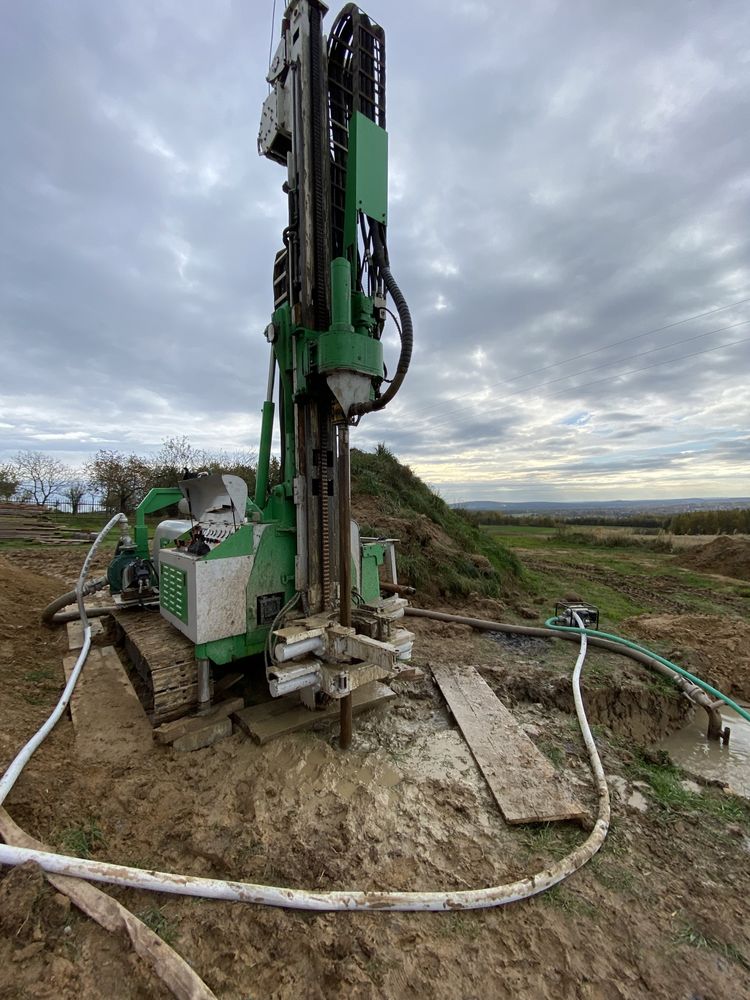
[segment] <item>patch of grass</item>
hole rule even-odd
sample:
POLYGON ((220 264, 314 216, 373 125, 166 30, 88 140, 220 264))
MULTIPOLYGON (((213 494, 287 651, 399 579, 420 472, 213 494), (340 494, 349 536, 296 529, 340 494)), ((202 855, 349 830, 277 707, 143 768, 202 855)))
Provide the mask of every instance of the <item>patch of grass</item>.
POLYGON ((163 907, 151 907, 136 914, 140 920, 163 940, 168 945, 173 945, 179 935, 176 922, 167 917, 163 911, 163 907))
POLYGON ((637 884, 635 876, 630 869, 598 854, 591 860, 591 869, 596 879, 607 888, 620 893, 629 895, 633 894, 637 884))
POLYGON ((48 680, 56 680, 57 678, 56 672, 50 668, 44 668, 27 672, 24 676, 24 680, 33 683, 41 683, 48 680))
POLYGON ((597 911, 594 906, 573 893, 562 885, 557 885, 542 893, 538 897, 541 903, 569 914, 590 917, 594 917, 597 911))
POLYGON ((543 740, 538 743, 538 747, 556 768, 560 769, 564 766, 566 759, 565 751, 557 744, 549 740, 543 740))
POLYGON ((33 706, 39 706, 49 704, 50 701, 49 694, 32 692, 30 693, 24 693, 23 697, 25 701, 33 706))
POLYGON ((750 962, 735 945, 704 934, 688 923, 684 923, 674 936, 674 943, 688 945, 692 947, 711 950, 730 960, 737 962, 750 971, 750 962))
POLYGON ((632 764, 627 765, 626 771, 632 780, 645 781, 649 786, 651 797, 659 808, 667 815, 690 812, 713 817, 727 822, 738 823, 750 827, 750 808, 738 797, 708 788, 699 793, 693 792, 683 787, 681 783, 686 776, 680 769, 668 762, 656 763, 638 754, 632 764))
POLYGON ((441 917, 439 925, 439 933, 446 936, 453 935, 461 936, 473 941, 481 932, 482 926, 475 913, 458 911, 454 911, 441 917))
POLYGON ((523 832, 522 844, 527 853, 549 855, 560 858, 571 852, 581 839, 580 832, 575 826, 556 823, 548 823, 529 827, 523 832))
POLYGON ((91 819, 77 826, 69 826, 62 830, 58 838, 60 844, 66 853, 83 858, 90 858, 93 850, 100 846, 106 846, 106 841, 103 832, 95 820, 91 819))

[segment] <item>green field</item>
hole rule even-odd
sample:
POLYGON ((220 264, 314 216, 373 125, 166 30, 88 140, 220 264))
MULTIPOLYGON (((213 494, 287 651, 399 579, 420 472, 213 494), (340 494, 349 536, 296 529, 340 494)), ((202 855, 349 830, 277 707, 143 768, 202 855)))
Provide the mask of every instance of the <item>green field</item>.
POLYGON ((556 528, 519 525, 483 526, 484 531, 516 553, 524 564, 524 578, 532 594, 545 600, 551 611, 556 600, 574 598, 594 604, 600 608, 603 627, 617 625, 622 619, 645 612, 729 614, 748 618, 747 599, 750 595, 750 584, 730 581, 682 567, 679 553, 659 551, 657 536, 636 537, 634 543, 623 544, 617 536, 629 531, 617 528, 560 530, 556 528))

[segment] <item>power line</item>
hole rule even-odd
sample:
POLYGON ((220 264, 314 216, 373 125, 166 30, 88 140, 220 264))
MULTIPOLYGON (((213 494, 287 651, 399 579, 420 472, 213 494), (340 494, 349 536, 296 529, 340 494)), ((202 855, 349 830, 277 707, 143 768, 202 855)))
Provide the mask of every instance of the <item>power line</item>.
MULTIPOLYGON (((629 358, 621 358, 607 361, 589 368, 568 373, 532 386, 525 386, 506 394, 505 398, 511 397, 536 390, 555 383, 603 369, 622 362, 684 345, 684 344, 750 323, 750 319, 748 319, 708 331, 664 345, 634 354, 629 358)), ((461 413, 468 403, 460 404, 458 409, 451 410, 441 416, 448 417, 461 413)), ((412 423, 434 423, 429 417, 422 420, 413 421, 412 423)), ((686 358, 692 355, 681 355, 686 358)), ((443 422, 442 418, 439 423, 443 422)))
MULTIPOLYGON (((703 355, 723 349, 736 346, 750 342, 750 336, 736 341, 722 344, 691 353, 681 355, 679 359, 667 358, 639 368, 612 374, 601 379, 591 380, 575 387, 567 387, 555 392, 547 394, 548 398, 563 394, 571 389, 583 389, 596 385, 614 381, 620 378, 646 371, 662 365, 672 363, 676 360, 684 360, 703 355)), ((439 427, 451 422, 450 420, 443 419, 430 422, 430 428, 439 427)), ((537 389, 580 373, 570 373, 572 374, 541 384, 537 389)), ((485 409, 483 413, 492 412, 503 407, 505 400, 501 404, 485 409)), ((524 388, 508 394, 508 398, 527 392, 528 388, 524 388)), ((634 355, 634 357, 644 356, 650 352, 634 355)), ((750 319, 741 323, 732 326, 745 325, 750 319)), ((733 327, 725 327, 729 329, 733 327)))
MULTIPOLYGON (((643 333, 631 336, 591 350, 578 355, 567 357, 560 361, 551 363, 522 373, 510 379, 504 379, 487 385, 483 388, 491 388, 501 385, 509 385, 527 376, 540 373, 590 356, 597 353, 676 327, 719 312, 728 310, 745 303, 750 302, 750 296, 725 306, 715 308, 647 331, 643 333)), ((449 405, 458 399, 466 398, 475 395, 475 390, 451 398, 449 405)), ((422 412, 438 408, 446 404, 440 403, 435 403, 424 408, 422 412)))
MULTIPOLYGON (((276 0, 273 0, 272 16, 271 23, 269 47, 268 64, 268 72, 270 73, 271 64, 273 52, 273 46, 275 23, 276 0)), ((271 85, 269 81, 269 91, 270 93, 271 85)))

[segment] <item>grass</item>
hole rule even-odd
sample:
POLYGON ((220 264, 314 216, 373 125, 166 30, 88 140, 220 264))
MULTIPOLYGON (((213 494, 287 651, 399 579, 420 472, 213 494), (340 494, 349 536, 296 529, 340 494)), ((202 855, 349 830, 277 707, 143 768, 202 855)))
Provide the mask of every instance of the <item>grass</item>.
POLYGON ((738 797, 707 788, 698 793, 686 789, 681 783, 686 778, 682 771, 670 763, 655 763, 644 758, 642 754, 637 754, 635 761, 627 766, 628 777, 648 783, 650 797, 668 819, 679 813, 696 813, 706 817, 712 817, 726 822, 739 823, 750 828, 750 807, 738 797))
POLYGON ((151 907, 136 914, 140 920, 163 940, 168 945, 173 945, 179 935, 176 922, 167 917, 164 912, 162 907, 151 907))
POLYGON ((24 680, 33 683, 40 683, 51 680, 57 680, 57 675, 55 671, 50 668, 43 668, 27 672, 24 676, 24 680))
POLYGON ((594 917, 597 911, 595 907, 563 886, 559 884, 540 894, 539 899, 542 904, 562 911, 571 915, 594 917))
POLYGON ((549 740, 543 740, 538 743, 538 747, 550 761, 554 765, 556 769, 562 769, 566 761, 566 755, 564 750, 558 745, 549 740))
POLYGON ((58 838, 62 849, 71 855, 83 858, 89 858, 94 850, 100 846, 106 846, 105 837, 96 820, 91 819, 79 825, 72 825, 63 829, 58 838))
POLYGON ((572 826, 555 823, 547 823, 525 829, 522 838, 522 845, 528 854, 541 854, 560 859, 572 851, 581 841, 580 829, 572 826))
POLYGON ((481 933, 482 925, 477 918, 476 914, 467 912, 455 911, 441 917, 439 925, 439 933, 445 936, 450 936, 455 935, 467 938, 469 940, 473 940, 481 933))
MULTIPOLYGON (((381 444, 372 454, 353 449, 351 454, 352 486, 356 506, 356 495, 375 498, 379 513, 385 517, 397 517, 418 526, 418 518, 425 518, 439 527, 452 542, 453 546, 431 544, 418 530, 403 533, 398 549, 399 579, 422 590, 434 589, 444 595, 465 597, 472 593, 487 597, 500 597, 509 585, 521 581, 521 565, 516 555, 474 524, 462 513, 451 508, 407 467, 402 464, 381 444)), ((379 534, 378 524, 360 524, 361 535, 379 534)))
POLYGON ((674 943, 680 945, 688 945, 695 948, 711 950, 725 958, 738 963, 750 971, 750 962, 745 956, 735 945, 704 934, 688 923, 684 923, 673 937, 674 943))

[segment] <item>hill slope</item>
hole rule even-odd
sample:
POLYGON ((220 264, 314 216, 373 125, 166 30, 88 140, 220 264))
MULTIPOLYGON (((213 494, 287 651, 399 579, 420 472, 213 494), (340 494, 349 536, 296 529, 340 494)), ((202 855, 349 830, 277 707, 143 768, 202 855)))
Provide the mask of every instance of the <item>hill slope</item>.
POLYGON ((351 454, 353 514, 363 535, 398 538, 397 557, 399 580, 417 588, 421 595, 437 597, 465 597, 473 593, 492 599, 516 590, 521 574, 521 566, 516 556, 468 521, 461 512, 452 509, 406 466, 402 464, 381 444, 372 454, 353 449, 351 454))

